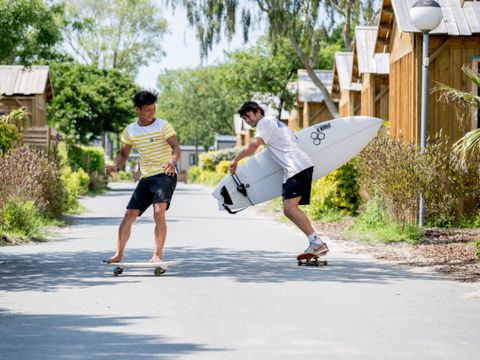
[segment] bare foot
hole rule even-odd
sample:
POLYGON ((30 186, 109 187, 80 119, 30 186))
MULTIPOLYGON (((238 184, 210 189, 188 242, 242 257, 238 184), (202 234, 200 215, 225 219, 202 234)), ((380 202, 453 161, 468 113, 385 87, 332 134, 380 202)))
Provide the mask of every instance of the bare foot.
POLYGON ((157 255, 153 255, 151 259, 148 261, 151 263, 155 263, 160 262, 163 260, 157 255))
POLYGON ((112 263, 121 262, 122 257, 117 255, 114 256, 108 259, 103 260, 103 262, 108 264, 112 263))

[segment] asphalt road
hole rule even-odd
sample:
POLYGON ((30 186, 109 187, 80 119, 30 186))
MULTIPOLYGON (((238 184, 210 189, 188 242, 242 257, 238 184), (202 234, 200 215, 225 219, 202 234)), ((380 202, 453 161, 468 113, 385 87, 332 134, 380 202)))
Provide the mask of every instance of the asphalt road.
MULTIPOLYGON (((306 240, 300 232, 287 224, 276 221, 250 210, 233 216, 217 210, 215 201, 203 187, 180 184, 168 215, 168 236, 165 254, 166 259, 183 259, 184 263, 158 278, 149 270, 131 270, 118 277, 112 277, 112 268, 101 264, 101 260, 113 254, 117 229, 133 185, 117 184, 114 190, 104 195, 81 200, 88 211, 74 220, 76 224, 62 231, 62 238, 47 243, 0 248, 0 359, 86 359, 109 358, 132 359, 285 359, 308 357, 318 359, 478 359, 480 352, 480 287, 444 280, 432 274, 414 272, 404 268, 381 263, 368 257, 350 253, 338 243, 330 242, 329 267, 298 267, 294 256, 306 247, 306 240)), ((151 212, 147 212, 134 226, 124 261, 144 261, 150 259, 153 242, 153 225, 151 212)))

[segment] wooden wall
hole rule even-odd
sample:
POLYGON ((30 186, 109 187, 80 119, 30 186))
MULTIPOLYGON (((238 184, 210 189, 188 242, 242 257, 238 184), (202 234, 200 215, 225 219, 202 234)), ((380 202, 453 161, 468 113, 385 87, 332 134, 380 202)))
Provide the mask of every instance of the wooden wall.
POLYGON ((46 100, 44 95, 40 94, 32 96, 6 96, 2 97, 1 101, 7 109, 7 113, 24 106, 27 108, 29 120, 28 126, 33 127, 43 127, 47 125, 46 112, 46 100))
POLYGON ((324 103, 309 103, 305 102, 302 107, 299 107, 299 125, 302 129, 312 125, 332 119, 333 117, 327 107, 324 103))

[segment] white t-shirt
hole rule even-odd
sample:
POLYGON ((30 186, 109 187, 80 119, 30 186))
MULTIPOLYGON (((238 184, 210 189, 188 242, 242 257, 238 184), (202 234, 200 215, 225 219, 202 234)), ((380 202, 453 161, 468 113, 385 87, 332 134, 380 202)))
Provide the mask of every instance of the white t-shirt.
POLYGON ((280 121, 272 118, 263 118, 257 123, 256 130, 256 137, 260 137, 264 142, 275 160, 284 170, 284 175, 283 182, 285 183, 287 179, 308 168, 313 166, 313 162, 309 157, 299 146, 298 141, 293 131, 280 121))

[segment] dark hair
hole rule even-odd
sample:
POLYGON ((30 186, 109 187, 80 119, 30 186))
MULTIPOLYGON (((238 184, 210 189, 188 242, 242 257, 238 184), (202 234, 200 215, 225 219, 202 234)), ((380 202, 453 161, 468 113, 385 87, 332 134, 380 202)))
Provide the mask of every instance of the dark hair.
POLYGON ((247 112, 251 111, 255 113, 259 110, 263 116, 264 114, 265 116, 264 109, 261 107, 260 107, 258 103, 251 101, 246 101, 248 102, 244 102, 244 103, 238 111, 238 113, 242 118, 247 112))
POLYGON ((138 92, 134 95, 133 100, 134 106, 140 108, 145 105, 149 105, 153 104, 157 102, 157 93, 153 91, 142 91, 138 92))

